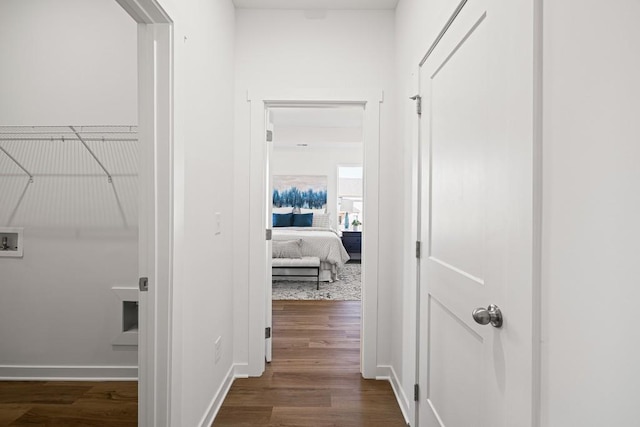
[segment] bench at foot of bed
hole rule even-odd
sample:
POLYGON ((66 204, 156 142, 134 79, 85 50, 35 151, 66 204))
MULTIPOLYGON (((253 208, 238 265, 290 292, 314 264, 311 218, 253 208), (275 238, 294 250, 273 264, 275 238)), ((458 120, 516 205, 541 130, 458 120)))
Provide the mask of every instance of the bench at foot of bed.
POLYGON ((300 258, 272 258, 272 277, 300 276, 307 277, 316 277, 317 290, 319 290, 320 262, 319 257, 304 257, 300 258))

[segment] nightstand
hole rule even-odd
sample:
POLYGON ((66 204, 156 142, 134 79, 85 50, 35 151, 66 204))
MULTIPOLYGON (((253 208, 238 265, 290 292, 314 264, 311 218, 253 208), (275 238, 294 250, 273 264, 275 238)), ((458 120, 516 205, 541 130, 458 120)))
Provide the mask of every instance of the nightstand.
POLYGON ((361 260, 361 231, 342 230, 342 242, 347 252, 352 260, 361 260))

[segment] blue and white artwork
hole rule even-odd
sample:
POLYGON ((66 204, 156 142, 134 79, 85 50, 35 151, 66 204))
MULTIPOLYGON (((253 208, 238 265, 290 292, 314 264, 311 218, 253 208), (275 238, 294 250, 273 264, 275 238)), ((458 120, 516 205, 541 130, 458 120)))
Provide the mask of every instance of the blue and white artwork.
POLYGON ((326 209, 327 199, 327 190, 328 180, 327 176, 305 175, 273 175, 273 207, 287 207, 291 206, 299 208, 322 209, 326 209))

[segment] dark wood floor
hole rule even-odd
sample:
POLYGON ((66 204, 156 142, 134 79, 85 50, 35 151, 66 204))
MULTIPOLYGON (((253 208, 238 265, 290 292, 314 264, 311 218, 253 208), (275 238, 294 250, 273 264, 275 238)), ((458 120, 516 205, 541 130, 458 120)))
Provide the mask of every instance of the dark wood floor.
POLYGON ((0 382, 0 426, 43 426, 52 427, 105 426, 132 427, 137 426, 137 382, 44 382, 31 381, 27 382, 0 382))
POLYGON ((213 425, 217 427, 230 426, 311 426, 315 427, 336 426, 344 427, 359 426, 369 426, 402 427, 406 425, 389 383, 384 381, 364 380, 359 373, 360 343, 360 301, 273 301, 273 359, 261 378, 239 379, 235 381, 213 425))
MULTIPOLYGON (((273 301, 273 358, 262 377, 236 380, 217 417, 214 426, 338 426, 343 427, 366 426, 405 427, 404 421, 388 382, 362 379, 359 370, 360 336, 360 303, 355 301, 273 301)), ((0 382, 0 426, 40 426, 63 427, 92 426, 137 426, 137 382, 0 382)))

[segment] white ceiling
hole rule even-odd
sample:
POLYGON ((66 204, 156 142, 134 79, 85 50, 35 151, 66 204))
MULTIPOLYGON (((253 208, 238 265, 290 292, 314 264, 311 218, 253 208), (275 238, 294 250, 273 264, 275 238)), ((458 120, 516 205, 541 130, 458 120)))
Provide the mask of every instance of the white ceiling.
POLYGON ((363 107, 331 107, 279 107, 270 109, 271 119, 274 130, 274 147, 279 148, 285 147, 334 149, 354 146, 362 143, 363 107))
POLYGON ((325 9, 329 10, 333 9, 354 10, 376 9, 374 10, 384 9, 391 10, 395 9, 399 0, 232 0, 236 8, 245 9, 293 9, 297 10, 316 9, 325 9))

